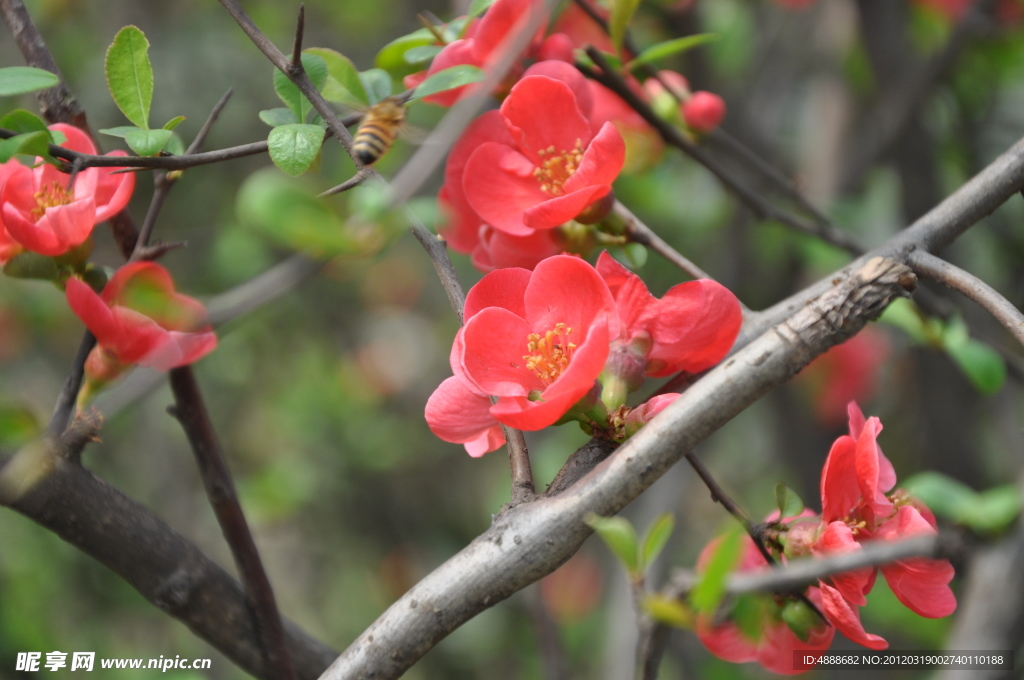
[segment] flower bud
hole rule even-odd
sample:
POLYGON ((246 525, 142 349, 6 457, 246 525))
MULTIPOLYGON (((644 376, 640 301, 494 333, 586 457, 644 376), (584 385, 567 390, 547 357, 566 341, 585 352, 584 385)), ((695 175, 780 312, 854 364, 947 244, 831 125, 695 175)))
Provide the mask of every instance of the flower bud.
POLYGON ((688 126, 699 132, 708 133, 716 129, 725 116, 726 108, 724 100, 714 93, 703 91, 694 92, 691 98, 682 105, 682 114, 688 126))

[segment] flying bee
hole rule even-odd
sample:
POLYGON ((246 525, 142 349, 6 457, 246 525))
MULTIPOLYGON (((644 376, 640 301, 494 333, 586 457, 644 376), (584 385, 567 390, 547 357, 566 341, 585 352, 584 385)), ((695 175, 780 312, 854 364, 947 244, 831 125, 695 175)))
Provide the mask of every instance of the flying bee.
POLYGON ((355 158, 364 166, 372 165, 384 155, 398 137, 406 117, 406 108, 399 97, 390 96, 383 99, 370 107, 366 112, 353 138, 352 151, 355 158))

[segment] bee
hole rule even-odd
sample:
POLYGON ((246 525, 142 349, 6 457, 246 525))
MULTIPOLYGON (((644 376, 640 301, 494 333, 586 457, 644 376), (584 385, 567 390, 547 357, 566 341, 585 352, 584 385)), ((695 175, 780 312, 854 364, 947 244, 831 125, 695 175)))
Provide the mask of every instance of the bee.
POLYGON ((364 166, 371 165, 377 161, 387 152, 398 136, 406 116, 406 108, 399 98, 391 96, 383 99, 370 107, 366 112, 353 138, 352 151, 355 158, 364 166))

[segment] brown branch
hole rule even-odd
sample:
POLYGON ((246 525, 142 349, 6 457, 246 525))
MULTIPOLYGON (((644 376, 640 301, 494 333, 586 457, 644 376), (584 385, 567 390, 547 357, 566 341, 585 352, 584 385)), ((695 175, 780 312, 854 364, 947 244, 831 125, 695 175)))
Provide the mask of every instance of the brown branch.
POLYGON ((0 12, 6 24, 27 64, 50 72, 57 76, 60 81, 54 87, 41 91, 37 95, 43 117, 50 122, 60 122, 70 124, 85 131, 91 135, 84 111, 66 84, 58 66, 21 0, 0 0, 0 12))
POLYGON ((347 191, 363 183, 367 178, 371 177, 373 171, 372 166, 364 166, 357 171, 352 177, 338 185, 326 190, 318 195, 318 198, 323 198, 347 191))
MULTIPOLYGON (((158 609, 184 623, 194 634, 210 643, 246 671, 263 680, 280 680, 266 662, 247 599, 239 583, 194 545, 148 509, 78 465, 48 453, 50 470, 29 489, 13 498, 0 494, 0 505, 7 506, 42 526, 113 571, 158 609)), ((301 680, 315 680, 337 654, 291 622, 285 622, 287 640, 301 680)), ((12 461, 0 460, 0 492, 5 479, 22 453, 12 461)))
POLYGON ((90 353, 96 344, 96 339, 90 331, 86 330, 81 340, 75 357, 63 384, 46 430, 47 436, 54 438, 59 437, 69 423, 84 376, 84 365, 90 353))
POLYGON ((197 462, 210 503, 231 550, 246 590, 252 602, 253 611, 268 666, 277 680, 295 680, 296 676, 281 617, 268 579, 236 493, 232 479, 197 384, 190 367, 184 366, 170 371, 170 383, 176 402, 171 413, 180 421, 187 435, 197 462))
POLYGON ((511 472, 511 505, 517 505, 534 499, 536 495, 531 465, 523 431, 502 425, 502 431, 506 440, 511 472))
POLYGON ((961 293, 981 306, 1000 322, 1014 337, 1018 342, 1024 345, 1024 314, 1000 293, 983 281, 971 274, 925 251, 915 250, 908 255, 908 262, 919 276, 933 280, 961 293))
POLYGON ((305 8, 304 3, 300 3, 292 51, 291 66, 294 69, 302 69, 302 64, 301 57, 303 40, 305 23, 305 8))

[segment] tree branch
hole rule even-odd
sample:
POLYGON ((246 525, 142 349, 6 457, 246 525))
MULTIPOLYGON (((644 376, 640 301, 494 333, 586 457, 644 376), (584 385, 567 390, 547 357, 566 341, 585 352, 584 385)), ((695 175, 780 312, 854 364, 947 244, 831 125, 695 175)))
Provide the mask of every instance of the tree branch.
POLYGON ((189 365, 170 370, 170 382, 176 403, 171 412, 180 422, 191 444, 209 501, 233 555, 247 593, 252 600, 253 612, 268 667, 276 680, 295 680, 296 676, 282 623, 271 585, 264 568, 236 492, 232 479, 194 376, 189 365))
POLYGON ((1018 342, 1024 345, 1024 314, 996 290, 980 279, 948 262, 925 251, 915 250, 908 255, 908 262, 919 276, 933 280, 961 293, 981 306, 1000 322, 1014 337, 1018 342))

